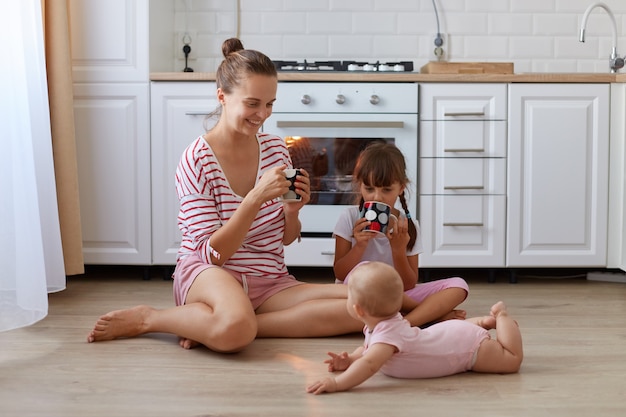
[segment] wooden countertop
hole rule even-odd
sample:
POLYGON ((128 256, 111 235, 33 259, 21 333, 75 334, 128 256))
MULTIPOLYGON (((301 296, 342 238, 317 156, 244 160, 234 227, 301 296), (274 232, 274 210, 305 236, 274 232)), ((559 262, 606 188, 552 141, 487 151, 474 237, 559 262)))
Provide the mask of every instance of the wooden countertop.
MULTIPOLYGON (((626 74, 594 73, 529 73, 507 74, 422 74, 414 72, 389 73, 317 72, 278 72, 279 81, 343 82, 448 82, 465 83, 469 82, 486 83, 601 83, 626 82, 626 74)), ((150 74, 151 81, 215 81, 215 73, 203 72, 156 72, 150 74)))

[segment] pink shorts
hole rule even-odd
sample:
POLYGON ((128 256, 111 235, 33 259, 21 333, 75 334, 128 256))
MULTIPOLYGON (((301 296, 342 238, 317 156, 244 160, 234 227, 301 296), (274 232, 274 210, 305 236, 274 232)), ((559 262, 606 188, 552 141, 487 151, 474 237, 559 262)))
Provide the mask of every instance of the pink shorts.
MULTIPOLYGON (((452 277, 450 278, 440 279, 424 283, 418 283, 415 287, 405 291, 405 292, 410 298, 419 303, 431 295, 449 288, 460 288, 466 291, 466 299, 469 292, 469 288, 467 282, 463 279, 459 277, 452 277)), ((349 278, 349 274, 342 282, 347 285, 349 278)), ((340 280, 336 280, 335 283, 342 283, 340 280)))
POLYGON ((188 255, 177 262, 173 277, 174 281, 173 290, 176 306, 185 304, 188 292, 194 281, 197 276, 206 269, 215 268, 220 268, 231 274, 242 286, 255 310, 269 298, 282 290, 298 285, 303 284, 303 282, 297 281, 294 276, 290 275, 271 277, 252 276, 243 274, 215 265, 205 263, 196 255, 188 255))
POLYGON ((450 288, 460 288, 466 291, 466 299, 469 292, 469 288, 467 282, 463 279, 459 277, 452 277, 450 278, 440 279, 423 283, 418 283, 415 287, 410 289, 405 292, 410 298, 419 303, 431 295, 450 288))

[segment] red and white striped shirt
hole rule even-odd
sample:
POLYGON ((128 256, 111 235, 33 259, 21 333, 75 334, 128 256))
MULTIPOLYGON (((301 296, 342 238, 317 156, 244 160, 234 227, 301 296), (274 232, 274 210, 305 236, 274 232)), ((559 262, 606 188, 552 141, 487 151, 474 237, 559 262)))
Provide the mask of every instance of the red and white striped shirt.
MULTIPOLYGON (((176 172, 176 188, 180 204, 178 224, 183 236, 178 254, 179 259, 194 252, 204 261, 210 264, 210 239, 213 233, 230 219, 239 206, 243 199, 232 190, 213 151, 201 135, 187 147, 182 156, 176 172)), ((282 202, 277 198, 264 203, 257 214, 240 248, 224 263, 223 267, 242 274, 272 278, 288 274, 284 261, 283 239, 285 224, 282 202)), ((292 166, 288 150, 282 138, 260 132, 257 136, 260 150, 260 156, 257 182, 267 169, 285 164, 292 166)))

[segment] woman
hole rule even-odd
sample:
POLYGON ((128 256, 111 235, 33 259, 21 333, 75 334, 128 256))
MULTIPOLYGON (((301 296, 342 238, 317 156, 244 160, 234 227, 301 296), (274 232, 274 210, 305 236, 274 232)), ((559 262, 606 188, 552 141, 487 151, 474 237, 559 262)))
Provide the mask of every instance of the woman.
POLYGON ((257 131, 271 114, 277 88, 277 73, 272 61, 261 52, 244 49, 239 39, 225 40, 222 49, 225 58, 216 72, 217 95, 222 112, 215 127, 189 145, 182 157, 176 173, 176 187, 180 202, 179 226, 183 234, 174 276, 175 307, 161 311, 145 305, 111 312, 99 318, 87 339, 91 342, 134 336, 151 332, 163 332, 179 335, 181 347, 190 348, 200 343, 215 351, 232 352, 242 350, 257 337, 316 337, 358 332, 361 327, 358 321, 348 315, 345 308, 347 293, 345 286, 302 283, 289 274, 285 265, 283 247, 299 238, 301 226, 298 216, 300 210, 310 199, 310 177, 305 170, 296 178, 296 192, 303 198, 298 202, 282 202, 279 197, 287 192, 290 184, 282 171, 293 166, 283 139, 257 131))

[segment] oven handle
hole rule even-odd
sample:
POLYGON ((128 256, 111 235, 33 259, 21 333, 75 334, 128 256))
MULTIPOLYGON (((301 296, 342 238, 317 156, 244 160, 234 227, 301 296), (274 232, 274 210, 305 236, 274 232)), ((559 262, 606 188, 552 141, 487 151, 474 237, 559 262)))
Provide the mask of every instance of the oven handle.
POLYGON ((404 122, 400 121, 277 121, 277 127, 280 128, 404 128, 404 122))

